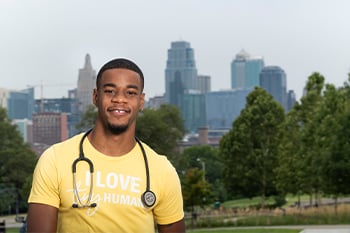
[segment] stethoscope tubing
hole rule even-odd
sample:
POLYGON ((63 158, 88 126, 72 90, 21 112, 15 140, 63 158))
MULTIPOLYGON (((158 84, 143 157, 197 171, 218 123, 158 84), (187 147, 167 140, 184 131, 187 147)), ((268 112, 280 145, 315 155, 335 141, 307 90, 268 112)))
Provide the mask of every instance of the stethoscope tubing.
MULTIPOLYGON (((89 158, 85 157, 83 149, 83 143, 88 134, 93 130, 89 129, 83 136, 80 141, 79 146, 79 157, 74 160, 72 165, 73 181, 73 192, 76 199, 79 203, 73 203, 72 206, 74 208, 96 207, 98 205, 95 203, 91 203, 93 190, 93 179, 94 167, 93 163, 89 158), (84 204, 82 201, 79 194, 76 180, 76 176, 77 164, 82 161, 88 163, 89 168, 90 172, 90 188, 88 198, 84 204)), ((135 139, 141 149, 145 165, 146 177, 146 191, 142 194, 141 199, 145 206, 151 207, 155 204, 156 198, 155 194, 150 190, 150 177, 149 170, 148 161, 145 150, 140 140, 136 136, 135 139)))

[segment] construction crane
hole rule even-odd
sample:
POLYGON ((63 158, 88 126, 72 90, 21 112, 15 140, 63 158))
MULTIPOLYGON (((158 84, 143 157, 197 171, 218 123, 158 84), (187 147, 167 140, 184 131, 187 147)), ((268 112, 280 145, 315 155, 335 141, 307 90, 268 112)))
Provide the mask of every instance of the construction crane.
POLYGON ((29 85, 28 83, 27 87, 29 88, 34 87, 32 88, 40 87, 40 112, 44 112, 44 86, 47 87, 56 87, 61 86, 59 87, 66 86, 73 86, 74 84, 65 83, 59 84, 43 84, 42 80, 40 83, 41 84, 33 84, 35 85, 31 84, 29 85))

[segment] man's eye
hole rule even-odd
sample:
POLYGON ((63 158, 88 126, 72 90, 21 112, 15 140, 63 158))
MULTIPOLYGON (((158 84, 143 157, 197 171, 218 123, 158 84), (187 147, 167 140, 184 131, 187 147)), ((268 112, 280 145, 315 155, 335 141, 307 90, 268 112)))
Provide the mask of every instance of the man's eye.
POLYGON ((104 93, 108 93, 109 94, 114 92, 115 91, 111 90, 106 89, 105 91, 104 89, 104 93))
POLYGON ((127 94, 130 96, 137 95, 137 92, 135 91, 127 91, 127 94))

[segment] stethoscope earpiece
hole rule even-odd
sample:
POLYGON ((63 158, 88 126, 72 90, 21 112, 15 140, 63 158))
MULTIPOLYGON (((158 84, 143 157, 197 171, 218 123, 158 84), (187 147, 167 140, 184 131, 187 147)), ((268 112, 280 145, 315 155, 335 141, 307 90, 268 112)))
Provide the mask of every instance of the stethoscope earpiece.
POLYGON ((72 208, 84 208, 85 207, 94 208, 98 205, 95 203, 94 203, 87 205, 83 205, 79 206, 77 203, 73 203, 72 206, 72 208))
POLYGON ((92 208, 94 208, 98 205, 96 203, 92 203, 90 206, 92 208))

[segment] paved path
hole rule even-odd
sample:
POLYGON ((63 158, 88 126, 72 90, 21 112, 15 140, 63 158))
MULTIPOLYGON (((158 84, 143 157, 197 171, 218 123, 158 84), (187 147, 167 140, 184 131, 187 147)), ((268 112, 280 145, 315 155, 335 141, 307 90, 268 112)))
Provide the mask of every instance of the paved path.
POLYGON ((304 230, 300 232, 303 233, 350 233, 350 225, 320 225, 316 226, 305 226, 304 230))
MULTIPOLYGON (((18 227, 19 228, 21 227, 23 223, 17 222, 15 220, 16 216, 14 215, 10 215, 12 216, 0 216, 0 222, 4 220, 6 221, 6 228, 18 227)), ((24 215, 19 215, 24 217, 26 216, 24 215)))
POLYGON ((300 232, 301 233, 350 233, 350 229, 344 229, 338 228, 340 229, 307 229, 300 232))

